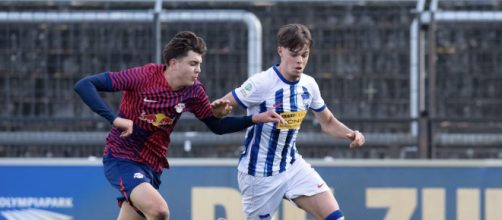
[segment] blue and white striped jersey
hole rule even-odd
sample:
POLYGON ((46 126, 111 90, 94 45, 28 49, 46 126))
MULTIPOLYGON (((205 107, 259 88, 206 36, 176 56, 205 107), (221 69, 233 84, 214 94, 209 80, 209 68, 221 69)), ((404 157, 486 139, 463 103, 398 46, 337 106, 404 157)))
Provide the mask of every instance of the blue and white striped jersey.
POLYGON ((267 70, 254 75, 240 86, 232 91, 233 96, 241 106, 247 108, 247 115, 261 113, 274 108, 288 123, 287 124, 277 123, 260 123, 248 128, 244 142, 245 148, 241 155, 238 168, 242 172, 255 176, 271 176, 282 172, 289 168, 294 161, 301 157, 296 148, 296 138, 302 122, 309 109, 320 112, 326 107, 325 103, 320 94, 319 88, 314 78, 306 74, 302 74, 300 80, 292 82, 285 79, 275 65, 267 70))

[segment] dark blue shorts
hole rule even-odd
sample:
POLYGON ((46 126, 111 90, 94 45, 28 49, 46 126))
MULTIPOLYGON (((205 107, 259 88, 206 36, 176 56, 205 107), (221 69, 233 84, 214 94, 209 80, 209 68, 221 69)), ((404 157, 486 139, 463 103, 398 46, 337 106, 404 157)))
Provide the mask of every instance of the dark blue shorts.
POLYGON ((161 182, 160 177, 163 172, 156 172, 149 166, 145 164, 139 163, 129 160, 120 158, 116 158, 108 154, 103 157, 103 163, 105 175, 107 179, 115 188, 119 190, 121 196, 117 197, 119 207, 121 207, 123 201, 127 201, 134 207, 133 203, 129 201, 130 194, 135 187, 144 182, 149 183, 156 189, 159 189, 161 182))

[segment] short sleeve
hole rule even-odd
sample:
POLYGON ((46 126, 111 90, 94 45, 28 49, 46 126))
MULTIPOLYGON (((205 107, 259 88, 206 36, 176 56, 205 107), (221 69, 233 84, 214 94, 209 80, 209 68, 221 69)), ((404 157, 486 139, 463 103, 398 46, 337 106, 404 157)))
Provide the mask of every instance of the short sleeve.
POLYGON ((263 94, 267 92, 266 85, 267 79, 263 79, 265 74, 261 73, 255 75, 251 77, 247 80, 239 87, 233 90, 232 93, 233 96, 236 100, 242 107, 247 108, 251 106, 256 105, 263 102, 263 94))
POLYGON ((318 85, 316 81, 312 78, 311 82, 309 83, 312 90, 312 102, 310 108, 315 111, 318 112, 322 111, 325 107, 326 108, 325 102, 321 96, 320 90, 318 85))

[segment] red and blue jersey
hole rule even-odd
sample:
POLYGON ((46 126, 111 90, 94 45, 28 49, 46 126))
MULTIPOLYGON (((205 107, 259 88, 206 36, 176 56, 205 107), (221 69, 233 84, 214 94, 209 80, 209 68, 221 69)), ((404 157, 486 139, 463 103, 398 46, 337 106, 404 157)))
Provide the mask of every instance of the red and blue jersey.
POLYGON ((212 113, 209 99, 201 82, 197 81, 193 85, 177 91, 173 91, 164 76, 166 65, 154 64, 146 64, 148 65, 129 69, 118 72, 109 72, 113 90, 116 91, 123 91, 122 98, 117 114, 118 117, 126 118, 132 120, 134 124, 133 134, 125 138, 119 137, 122 131, 114 126, 106 139, 105 155, 111 154, 114 157, 127 159, 149 165, 156 171, 161 171, 163 167, 168 169, 167 152, 170 141, 170 135, 182 113, 187 111, 192 113, 199 119, 204 119, 212 116, 212 113))

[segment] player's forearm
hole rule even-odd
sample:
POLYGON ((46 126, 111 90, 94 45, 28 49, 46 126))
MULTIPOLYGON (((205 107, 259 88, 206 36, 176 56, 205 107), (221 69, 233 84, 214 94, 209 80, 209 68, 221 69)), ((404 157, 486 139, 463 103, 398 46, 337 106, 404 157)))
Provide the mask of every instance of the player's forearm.
POLYGON ((352 129, 348 128, 348 127, 333 116, 331 116, 329 120, 325 124, 321 124, 322 130, 333 137, 343 139, 348 139, 346 134, 350 134, 354 132, 352 129))
POLYGON ((210 117, 203 120, 202 120, 208 127, 212 132, 219 135, 224 134, 236 132, 240 131, 254 124, 252 120, 252 116, 244 116, 242 117, 226 117, 222 118, 210 117))
POLYGON ((230 106, 234 107, 234 108, 238 106, 238 104, 234 97, 233 96, 231 92, 229 93, 222 98, 223 99, 228 100, 230 105, 230 106))

